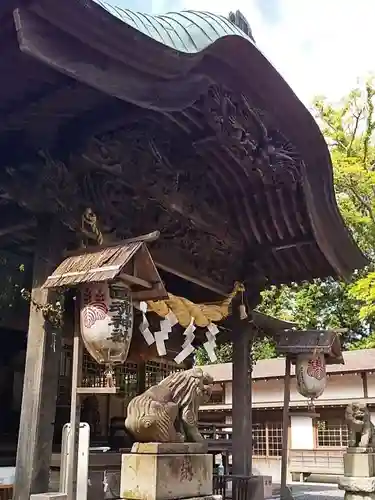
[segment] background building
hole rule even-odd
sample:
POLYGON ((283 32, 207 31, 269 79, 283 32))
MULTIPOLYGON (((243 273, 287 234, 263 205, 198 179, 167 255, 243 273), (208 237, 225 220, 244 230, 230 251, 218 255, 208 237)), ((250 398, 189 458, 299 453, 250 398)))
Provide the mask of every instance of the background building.
MULTIPOLYGON (((336 475, 342 472, 342 454, 347 445, 348 433, 344 418, 346 405, 351 401, 358 400, 367 402, 375 423, 375 349, 344 352, 345 365, 327 365, 328 378, 327 386, 322 396, 315 402, 317 418, 313 418, 307 407, 308 401, 298 393, 294 373, 291 382, 290 424, 289 431, 289 472, 295 476, 315 474, 327 474, 336 475)), ((279 481, 280 475, 282 432, 282 415, 285 365, 284 359, 258 360, 253 371, 252 397, 253 407, 253 467, 259 473, 272 476, 274 481, 279 481)), ((213 438, 230 440, 231 435, 232 385, 232 363, 206 365, 204 369, 213 376, 216 382, 214 395, 210 404, 201 407, 200 419, 203 427, 209 432, 210 424, 214 424, 215 434, 213 438)))

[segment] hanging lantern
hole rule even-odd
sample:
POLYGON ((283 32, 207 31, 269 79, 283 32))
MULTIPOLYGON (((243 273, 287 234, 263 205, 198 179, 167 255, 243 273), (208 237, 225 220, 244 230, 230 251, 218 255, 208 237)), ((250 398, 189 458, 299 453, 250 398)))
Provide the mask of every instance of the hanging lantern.
POLYGON ((312 400, 318 398, 323 393, 326 386, 327 379, 326 374, 326 363, 324 353, 310 353, 308 354, 298 354, 296 361, 296 375, 298 392, 303 396, 312 400))
POLYGON ((127 358, 132 338, 133 320, 133 308, 130 290, 125 284, 119 283, 109 284, 105 282, 99 283, 88 283, 80 288, 80 326, 82 338, 85 346, 89 353, 98 363, 107 365, 108 371, 107 375, 109 379, 112 373, 111 365, 124 363, 127 358))

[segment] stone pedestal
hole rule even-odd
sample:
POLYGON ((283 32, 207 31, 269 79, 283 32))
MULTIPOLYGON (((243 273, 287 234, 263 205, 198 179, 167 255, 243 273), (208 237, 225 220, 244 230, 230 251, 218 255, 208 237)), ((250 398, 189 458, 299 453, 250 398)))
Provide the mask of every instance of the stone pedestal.
POLYGON ((339 478, 339 488, 345 490, 345 500, 375 500, 375 454, 373 449, 355 448, 348 448, 347 452, 344 456, 344 477, 339 478))
POLYGON ((134 443, 131 453, 122 455, 120 497, 124 500, 172 500, 176 499, 208 498, 212 499, 212 485, 213 465, 212 456, 207 453, 207 445, 203 443, 134 443))

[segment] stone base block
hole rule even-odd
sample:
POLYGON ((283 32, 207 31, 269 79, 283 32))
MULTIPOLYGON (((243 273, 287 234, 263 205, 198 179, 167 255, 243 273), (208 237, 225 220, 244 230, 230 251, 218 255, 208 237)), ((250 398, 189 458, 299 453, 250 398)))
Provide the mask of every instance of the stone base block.
POLYGON ((56 492, 45 492, 47 493, 31 494, 30 496, 30 500, 67 500, 67 495, 66 493, 56 492))
MULTIPOLYGON (((251 479, 251 485, 250 496, 247 498, 250 500, 263 500, 268 497, 266 495, 265 484, 267 481, 265 480, 265 476, 253 476, 251 479)), ((269 496, 272 496, 272 477, 271 479, 271 487, 268 491, 269 496)))
POLYGON ((375 477, 350 477, 344 476, 339 478, 338 484, 339 488, 351 493, 362 494, 375 494, 375 477))
POLYGON ((122 454, 121 478, 120 495, 122 499, 131 500, 163 500, 192 499, 198 497, 205 497, 209 500, 213 498, 212 482, 213 466, 212 455, 195 451, 205 449, 198 443, 178 443, 174 444, 154 443, 135 443, 130 454, 122 454))
POLYGON ((344 472, 345 476, 358 477, 363 477, 367 478, 375 476, 375 453, 363 453, 361 454, 348 452, 344 454, 344 472))
POLYGON ((132 445, 131 453, 146 454, 203 454, 207 453, 208 448, 208 444, 206 442, 194 443, 190 443, 186 442, 182 443, 137 443, 137 442, 132 445))
POLYGON ((375 449, 371 447, 366 447, 368 448, 362 447, 348 447, 347 449, 347 453, 352 454, 356 454, 371 453, 375 453, 375 449))
POLYGON ((370 494, 366 493, 360 494, 362 493, 358 493, 346 492, 344 498, 344 500, 375 500, 375 494, 371 493, 370 494))

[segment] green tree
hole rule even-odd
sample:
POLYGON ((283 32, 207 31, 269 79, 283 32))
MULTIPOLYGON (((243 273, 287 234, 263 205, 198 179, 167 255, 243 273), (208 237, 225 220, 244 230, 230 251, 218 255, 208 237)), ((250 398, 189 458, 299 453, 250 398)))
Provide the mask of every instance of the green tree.
POLYGON ((0 323, 3 323, 10 319, 12 315, 18 314, 20 315, 27 314, 27 310, 28 306, 27 302, 23 299, 22 294, 23 289, 30 286, 31 280, 30 272, 28 267, 25 267, 23 258, 8 254, 5 252, 0 252, 0 279, 1 283, 0 298, 0 323))
MULTIPOLYGON (((374 79, 370 78, 363 85, 349 93, 337 108, 318 98, 314 104, 322 130, 330 145, 334 169, 335 189, 339 207, 344 219, 351 230, 355 239, 364 252, 368 255, 372 262, 369 268, 358 274, 346 288, 346 297, 353 303, 357 303, 359 308, 357 318, 369 335, 369 342, 374 329, 375 311, 375 274, 374 270, 375 250, 375 157, 374 136, 375 126, 374 103, 375 94, 374 79)), ((368 345, 365 338, 362 343, 355 342, 355 345, 368 345)))
MULTIPOLYGON (((276 348, 274 340, 271 338, 265 337, 255 338, 253 342, 250 355, 254 361, 262 359, 268 359, 276 357, 276 348)), ((226 363, 232 361, 233 351, 233 345, 230 341, 216 346, 215 352, 218 360, 214 363, 226 363)), ((211 363, 205 350, 201 347, 196 352, 195 359, 196 365, 202 365, 211 363)))

